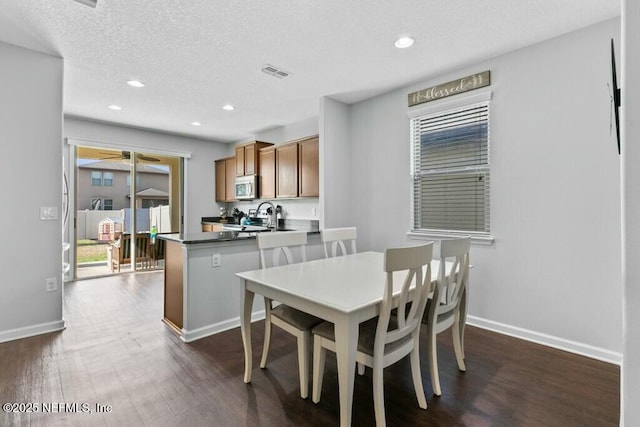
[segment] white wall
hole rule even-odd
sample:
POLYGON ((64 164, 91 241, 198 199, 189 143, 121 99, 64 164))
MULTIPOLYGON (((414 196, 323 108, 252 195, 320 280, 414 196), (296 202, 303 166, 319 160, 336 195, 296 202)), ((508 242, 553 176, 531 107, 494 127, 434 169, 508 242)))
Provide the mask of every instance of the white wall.
MULTIPOLYGON (((492 246, 473 246, 470 300, 470 322, 619 363, 622 349, 619 160, 615 147, 615 136, 609 135, 609 38, 619 39, 620 21, 612 20, 485 61, 351 106, 352 158, 352 181, 347 190, 352 196, 350 208, 355 214, 363 249, 381 250, 388 246, 408 243, 406 232, 410 229, 408 93, 486 70, 491 70, 493 99, 491 103, 491 227, 496 240, 492 246)), ((324 170, 333 170, 328 159, 324 170)))
POLYGON ((640 57, 637 52, 640 47, 640 4, 634 0, 624 0, 622 12, 622 50, 617 43, 617 53, 622 51, 621 72, 622 79, 620 83, 622 97, 621 108, 622 157, 623 169, 622 173, 623 209, 623 247, 624 313, 624 358, 622 372, 621 413, 621 426, 640 426, 640 336, 636 329, 640 322, 640 265, 640 220, 640 167, 640 144, 640 83, 637 77, 640 73, 640 57))
POLYGON ((69 117, 65 117, 65 136, 72 139, 85 140, 144 148, 150 153, 157 149, 191 153, 191 158, 186 160, 185 191, 185 232, 201 232, 201 217, 217 215, 219 211, 218 205, 215 201, 215 183, 214 160, 225 157, 229 150, 228 145, 204 140, 133 128, 69 117))
POLYGON ((277 144, 301 138, 318 134, 318 117, 312 117, 307 119, 284 126, 278 126, 256 133, 254 140, 269 142, 277 144))
POLYGON ((350 132, 351 126, 350 107, 345 104, 331 98, 325 97, 320 100, 320 141, 319 145, 320 173, 320 190, 321 198, 320 202, 321 220, 320 224, 321 228, 341 227, 353 225, 356 214, 350 207, 350 201, 354 194, 350 191, 350 184, 352 180, 352 162, 350 132))
POLYGON ((0 42, 0 134, 4 155, 0 157, 0 179, 2 183, 2 199, 5 204, 0 220, 3 224, 2 277, 0 281, 0 342, 63 328, 62 309, 62 222, 59 215, 57 220, 41 221, 39 207, 44 206, 56 207, 60 215, 62 208, 62 97, 63 63, 61 58, 53 57, 0 42), (58 282, 56 292, 45 291, 45 278, 56 278, 58 282))

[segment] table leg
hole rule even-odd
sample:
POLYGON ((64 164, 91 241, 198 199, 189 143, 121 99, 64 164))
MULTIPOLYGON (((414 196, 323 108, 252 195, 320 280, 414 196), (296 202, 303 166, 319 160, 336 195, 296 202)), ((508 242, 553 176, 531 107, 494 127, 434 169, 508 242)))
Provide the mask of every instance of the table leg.
POLYGON ((347 317, 335 323, 336 356, 337 360, 339 389, 340 413, 340 426, 347 426, 351 425, 355 371, 356 363, 355 365, 359 328, 359 324, 348 317, 347 317))
POLYGON ((244 289, 241 307, 242 312, 240 318, 245 360, 245 369, 244 382, 247 383, 251 382, 252 374, 252 356, 251 333, 251 316, 254 297, 254 293, 246 289, 246 281, 242 278, 243 289, 244 289))

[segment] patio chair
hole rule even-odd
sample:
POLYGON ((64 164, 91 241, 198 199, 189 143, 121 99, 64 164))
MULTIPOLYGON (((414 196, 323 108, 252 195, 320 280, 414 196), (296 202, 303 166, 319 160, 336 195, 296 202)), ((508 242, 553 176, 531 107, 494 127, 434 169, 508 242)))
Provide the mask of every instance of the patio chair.
MULTIPOLYGON (((122 234, 117 241, 111 244, 111 268, 112 274, 116 269, 119 273, 121 270, 121 265, 126 264, 130 264, 132 260, 130 252, 131 234, 122 234)), ((142 268, 145 268, 149 267, 150 261, 150 240, 148 234, 137 234, 136 236, 135 247, 136 252, 135 261, 137 263, 141 263, 142 268)))

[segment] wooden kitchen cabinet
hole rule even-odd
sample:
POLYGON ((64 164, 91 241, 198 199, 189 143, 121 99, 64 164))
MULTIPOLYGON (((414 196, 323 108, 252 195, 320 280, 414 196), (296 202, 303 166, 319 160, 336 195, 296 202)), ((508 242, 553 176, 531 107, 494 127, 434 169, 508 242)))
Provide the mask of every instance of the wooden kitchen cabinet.
POLYGON ((259 198, 263 199, 276 197, 276 164, 275 160, 276 152, 274 146, 260 149, 258 154, 259 164, 259 198))
POLYGON ((235 176, 236 178, 235 170, 235 166, 236 162, 234 157, 225 160, 225 171, 226 179, 225 186, 226 190, 225 193, 227 202, 236 200, 235 195, 235 176))
POLYGON ((298 197, 319 197, 319 139, 317 135, 313 137, 298 141, 298 197))
POLYGON ((260 149, 258 155, 260 171, 259 176, 259 198, 263 199, 274 198, 319 197, 319 139, 317 135, 274 146, 260 149))
POLYGON ((273 144, 261 141, 253 141, 253 142, 236 147, 236 157, 235 155, 236 163, 236 176, 240 176, 259 175, 259 157, 258 153, 261 148, 272 146, 273 144))
POLYGON ((215 161, 215 200, 218 202, 226 202, 235 201, 235 188, 236 166, 236 160, 234 156, 230 158, 222 159, 215 161))
POLYGON ((276 172, 276 197, 298 197, 298 144, 295 142, 276 146, 275 150, 276 172))

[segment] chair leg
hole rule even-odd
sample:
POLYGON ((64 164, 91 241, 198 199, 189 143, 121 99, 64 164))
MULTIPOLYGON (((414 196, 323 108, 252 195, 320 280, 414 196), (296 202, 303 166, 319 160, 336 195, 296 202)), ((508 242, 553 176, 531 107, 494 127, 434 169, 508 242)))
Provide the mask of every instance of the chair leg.
POLYGON ((271 334, 272 330, 271 317, 271 300, 267 298, 264 298, 265 312, 265 334, 264 339, 263 350, 260 365, 262 369, 266 368, 268 353, 270 345, 271 334))
POLYGON ((463 372, 466 371, 466 368, 464 360, 464 353, 462 341, 463 339, 461 334, 465 333, 464 332, 464 325, 460 321, 459 316, 456 316, 456 319, 452 328, 451 327, 453 340, 454 350, 459 370, 463 372))
POLYGON ((313 343, 313 371, 312 394, 312 401, 317 404, 320 400, 326 356, 326 349, 322 345, 322 338, 318 336, 314 336, 313 343))
POLYGON ((429 324, 428 331, 428 350, 429 367, 432 386, 433 391, 436 396, 441 396, 441 389, 440 385, 438 367, 437 357, 436 334, 434 329, 433 331, 433 326, 429 324))
POLYGON ((419 334, 415 334, 414 342, 414 346, 410 356, 411 364, 411 368, 414 387, 419 406, 423 409, 427 409, 427 402, 425 397, 421 374, 419 352, 419 334))
POLYGON ((459 325, 458 327, 460 340, 461 350, 461 354, 463 359, 465 358, 464 335, 466 325, 467 309, 467 288, 465 288, 463 293, 461 297, 461 301, 459 311, 459 325))
POLYGON ((386 425, 384 404, 383 373, 382 357, 377 358, 374 358, 373 369, 373 389, 374 407, 376 423, 376 427, 382 427, 386 425))
POLYGON ((311 336, 311 331, 304 331, 298 338, 298 358, 299 370, 300 390, 300 394, 303 399, 308 398, 309 380, 309 356, 311 336))

